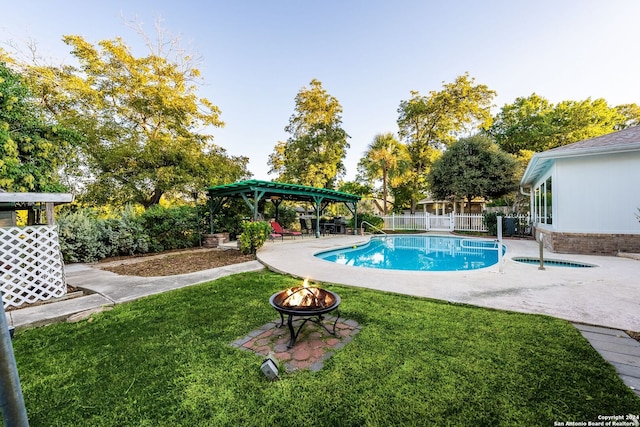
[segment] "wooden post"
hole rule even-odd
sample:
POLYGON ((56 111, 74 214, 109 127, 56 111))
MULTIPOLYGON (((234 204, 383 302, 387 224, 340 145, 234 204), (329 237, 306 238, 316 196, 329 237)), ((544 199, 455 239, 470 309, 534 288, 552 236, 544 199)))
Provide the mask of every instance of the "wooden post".
POLYGON ((49 225, 55 225, 56 223, 54 213, 54 203, 52 202, 46 202, 45 209, 46 217, 48 226, 49 225))
POLYGON ((36 214, 34 208, 34 206, 29 206, 27 212, 27 225, 32 225, 36 224, 36 214))

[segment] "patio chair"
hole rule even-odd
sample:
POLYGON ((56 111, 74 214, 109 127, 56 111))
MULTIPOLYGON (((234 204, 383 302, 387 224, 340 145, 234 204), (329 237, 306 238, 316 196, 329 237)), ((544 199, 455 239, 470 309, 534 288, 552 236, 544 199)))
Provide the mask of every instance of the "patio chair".
POLYGON ((299 218, 301 229, 302 232, 308 234, 306 235, 311 235, 312 231, 312 230, 309 226, 305 218, 299 218))
POLYGON ((294 238, 295 240, 295 236, 301 236, 302 238, 302 233, 298 231, 288 230, 283 229, 281 225, 276 221, 271 221, 271 226, 274 232, 274 233, 279 234, 283 236, 290 236, 294 238))
MULTIPOLYGON (((315 236, 317 231, 316 222, 315 218, 310 220, 311 224, 311 228, 312 234, 313 235, 315 236)), ((326 235, 326 230, 324 226, 323 228, 323 224, 320 224, 319 233, 321 235, 326 235)))
POLYGON ((335 229, 335 225, 333 221, 321 220, 320 223, 320 230, 322 235, 333 234, 335 229))

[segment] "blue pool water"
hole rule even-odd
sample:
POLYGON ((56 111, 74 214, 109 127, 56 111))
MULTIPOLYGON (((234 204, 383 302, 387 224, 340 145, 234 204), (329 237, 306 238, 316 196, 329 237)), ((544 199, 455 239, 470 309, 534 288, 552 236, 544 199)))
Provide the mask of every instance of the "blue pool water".
MULTIPOLYGON (((426 271, 452 271, 473 270, 488 267, 498 263, 498 243, 495 241, 443 236, 408 235, 373 236, 368 243, 354 247, 344 248, 320 253, 315 256, 328 261, 351 266, 396 270, 426 271)), ((506 249, 503 245, 503 255, 506 249)))

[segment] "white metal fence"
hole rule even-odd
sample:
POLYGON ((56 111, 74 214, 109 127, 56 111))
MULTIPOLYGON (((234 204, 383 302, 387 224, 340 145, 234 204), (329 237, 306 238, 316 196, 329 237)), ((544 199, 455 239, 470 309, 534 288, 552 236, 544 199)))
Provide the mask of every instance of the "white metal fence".
MULTIPOLYGON (((389 216, 383 216, 384 224, 383 229, 394 231, 402 230, 435 231, 463 231, 484 232, 488 231, 483 222, 483 214, 457 214, 451 213, 447 215, 435 215, 427 213, 417 213, 415 214, 393 214, 389 216)), ((514 217, 516 221, 523 221, 528 222, 528 217, 523 216, 519 217, 514 217)))
POLYGON ((470 231, 483 232, 487 231, 483 221, 483 214, 456 214, 454 216, 455 222, 454 226, 454 230, 465 231, 470 231))
POLYGON ((452 218, 450 215, 440 215, 420 214, 393 214, 390 216, 383 216, 384 224, 383 229, 395 231, 396 230, 445 230, 450 231, 452 218))
POLYGON ((429 253, 464 254, 480 254, 484 252, 488 249, 498 249, 498 245, 495 240, 479 239, 475 238, 471 239, 460 238, 456 239, 444 238, 435 238, 426 240, 420 236, 412 235, 408 235, 401 237, 395 235, 389 244, 395 249, 416 249, 425 251, 429 253))
POLYGON ((66 282, 64 272, 64 266, 60 250, 57 227, 48 225, 36 226, 0 228, 0 286, 4 307, 18 307, 24 304, 46 300, 66 294, 66 282))

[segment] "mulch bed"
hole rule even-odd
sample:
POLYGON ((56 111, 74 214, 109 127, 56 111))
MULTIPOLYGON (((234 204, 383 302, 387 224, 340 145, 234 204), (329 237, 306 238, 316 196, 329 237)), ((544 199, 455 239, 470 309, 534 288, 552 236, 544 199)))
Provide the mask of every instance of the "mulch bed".
POLYGON ((240 251, 232 249, 198 249, 194 250, 176 251, 142 257, 121 257, 102 260, 95 267, 123 275, 147 277, 160 276, 168 276, 189 273, 255 260, 254 255, 243 255, 240 251))

